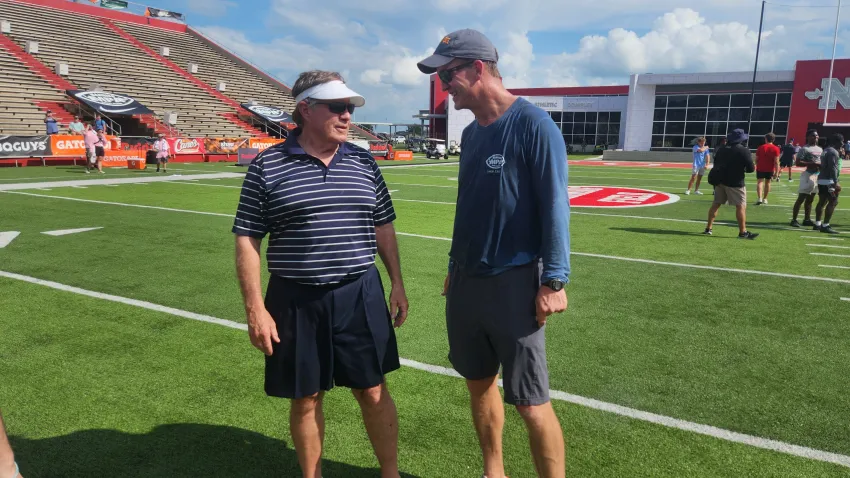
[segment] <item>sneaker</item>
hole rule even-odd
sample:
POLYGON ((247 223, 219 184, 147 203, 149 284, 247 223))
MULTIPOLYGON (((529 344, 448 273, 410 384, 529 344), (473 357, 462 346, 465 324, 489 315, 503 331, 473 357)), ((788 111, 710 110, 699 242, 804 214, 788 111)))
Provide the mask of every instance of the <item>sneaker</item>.
POLYGON ((686 190, 684 194, 686 195, 690 195, 690 190, 686 190))
POLYGON ((762 204, 762 202, 760 199, 756 201, 755 206, 758 206, 762 204))
POLYGON ((793 182, 793 179, 790 179, 789 177, 788 182, 793 182))
POLYGON ((712 229, 708 228, 706 228, 703 233, 705 235, 712 235, 713 233, 712 229))
POLYGON ((795 227, 797 228, 801 227, 800 223, 795 219, 791 221, 790 225, 791 227, 795 227))
POLYGON ((820 225, 814 224, 812 227, 814 231, 820 231, 821 227, 820 225))
POLYGON ((703 195, 703 193, 701 191, 697 190, 693 193, 696 195, 703 195))
POLYGON ((747 231, 746 232, 739 234, 738 238, 741 239, 747 239, 752 240, 759 236, 759 235, 760 234, 747 231))
POLYGON ((813 226, 815 225, 814 222, 811 221, 811 219, 805 219, 802 224, 804 226, 813 226))
POLYGON ((831 226, 827 225, 825 226, 821 226, 820 231, 820 232, 824 233, 833 234, 839 234, 839 232, 831 228, 831 226))
POLYGON ((762 202, 763 205, 767 205, 768 203, 769 202, 765 199, 763 199, 762 202))

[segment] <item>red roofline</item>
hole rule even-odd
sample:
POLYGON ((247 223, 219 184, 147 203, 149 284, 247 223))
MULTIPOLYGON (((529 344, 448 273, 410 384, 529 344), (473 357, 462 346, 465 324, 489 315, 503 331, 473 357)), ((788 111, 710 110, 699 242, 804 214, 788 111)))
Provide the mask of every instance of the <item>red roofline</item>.
POLYGON ((523 96, 571 96, 594 95, 628 95, 629 91, 628 84, 621 86, 589 86, 567 87, 533 88, 509 88, 508 90, 513 94, 523 96))
POLYGON ((35 5, 62 10, 120 21, 142 24, 180 32, 186 32, 187 25, 182 23, 178 23, 147 17, 141 15, 125 12, 117 11, 95 6, 72 2, 65 0, 2 0, 35 5))

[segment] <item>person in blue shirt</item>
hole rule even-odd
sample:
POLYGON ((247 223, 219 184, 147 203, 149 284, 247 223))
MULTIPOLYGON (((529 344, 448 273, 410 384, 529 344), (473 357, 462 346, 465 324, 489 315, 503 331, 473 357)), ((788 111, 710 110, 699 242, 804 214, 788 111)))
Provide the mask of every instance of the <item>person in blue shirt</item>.
POLYGON ((48 135, 59 134, 59 124, 57 120, 53 116, 52 111, 48 110, 44 121, 46 125, 46 134, 48 135))
POLYGON ((693 147, 693 157, 692 174, 685 194, 690 195, 692 185, 695 189, 693 194, 702 195, 703 193, 699 191, 700 183, 710 162, 710 150, 706 143, 706 138, 701 137, 697 139, 696 143, 693 147))
POLYGON ((484 464, 484 475, 490 478, 503 478, 502 439, 504 412, 497 379, 502 368, 506 403, 515 406, 527 425, 537 477, 563 477, 565 473, 565 450, 563 433, 550 402, 544 328, 549 316, 567 310, 565 287, 569 278, 569 208, 567 151, 559 128, 545 111, 505 90, 497 67, 498 55, 492 43, 480 32, 467 29, 451 33, 443 38, 433 54, 417 64, 421 72, 439 75, 443 88, 452 96, 456 109, 470 109, 476 117, 462 132, 456 212, 449 261, 449 271, 444 284, 449 355, 452 365, 466 380, 484 464))
POLYGON ((95 114, 95 119, 94 123, 95 127, 95 131, 104 131, 105 133, 105 122, 101 117, 99 114, 95 114))

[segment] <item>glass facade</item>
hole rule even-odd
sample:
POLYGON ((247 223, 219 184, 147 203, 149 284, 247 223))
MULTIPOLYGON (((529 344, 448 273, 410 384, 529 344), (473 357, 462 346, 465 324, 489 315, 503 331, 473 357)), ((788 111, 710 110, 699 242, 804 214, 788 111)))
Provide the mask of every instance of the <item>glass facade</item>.
POLYGON ((777 136, 776 144, 785 144, 791 99, 791 91, 781 93, 756 93, 753 106, 752 122, 749 126, 748 118, 751 98, 751 94, 700 94, 656 95, 655 103, 651 150, 663 151, 690 150, 695 139, 701 136, 705 136, 710 147, 715 148, 727 132, 739 128, 749 132, 750 138, 748 145, 752 150, 764 143, 764 135, 772 131, 777 136))
POLYGON ((585 144, 589 146, 601 145, 606 143, 615 147, 619 145, 620 137, 620 125, 622 113, 618 111, 602 111, 598 112, 548 112, 555 123, 560 127, 565 143, 574 145, 585 144))

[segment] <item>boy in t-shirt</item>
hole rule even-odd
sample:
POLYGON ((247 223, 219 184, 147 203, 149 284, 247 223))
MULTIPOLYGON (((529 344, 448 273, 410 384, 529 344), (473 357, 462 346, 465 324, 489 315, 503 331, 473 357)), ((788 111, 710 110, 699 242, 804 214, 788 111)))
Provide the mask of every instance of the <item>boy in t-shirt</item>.
POLYGON ((771 180, 779 175, 780 171, 780 149, 774 144, 775 138, 775 134, 771 132, 765 135, 765 143, 758 148, 756 153, 757 193, 758 198, 755 205, 767 204, 767 197, 771 188, 771 180))
POLYGON ((696 181, 694 194, 698 195, 702 195, 703 193, 699 191, 700 182, 710 161, 709 147, 705 144, 707 140, 703 137, 697 138, 697 143, 693 148, 693 159, 692 174, 685 195, 690 195, 691 186, 694 186, 694 182, 696 181))

